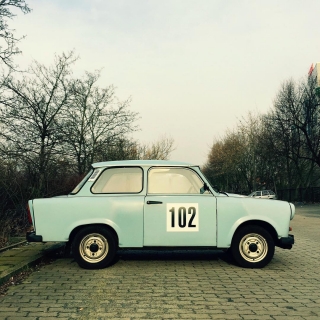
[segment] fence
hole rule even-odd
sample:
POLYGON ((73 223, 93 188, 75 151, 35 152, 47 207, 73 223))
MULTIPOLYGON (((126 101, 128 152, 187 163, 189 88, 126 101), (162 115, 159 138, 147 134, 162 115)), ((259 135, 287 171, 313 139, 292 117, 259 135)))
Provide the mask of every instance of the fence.
POLYGON ((311 203, 320 202, 320 187, 311 187, 307 188, 297 188, 287 189, 277 190, 277 198, 280 200, 284 200, 292 202, 307 202, 311 203))

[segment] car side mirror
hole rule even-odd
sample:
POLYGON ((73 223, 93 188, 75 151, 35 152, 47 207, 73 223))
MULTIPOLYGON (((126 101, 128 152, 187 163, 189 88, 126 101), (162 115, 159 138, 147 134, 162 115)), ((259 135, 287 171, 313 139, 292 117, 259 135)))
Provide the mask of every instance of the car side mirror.
POLYGON ((207 184, 205 182, 203 186, 200 190, 200 194, 202 194, 206 191, 209 191, 210 190, 207 184))

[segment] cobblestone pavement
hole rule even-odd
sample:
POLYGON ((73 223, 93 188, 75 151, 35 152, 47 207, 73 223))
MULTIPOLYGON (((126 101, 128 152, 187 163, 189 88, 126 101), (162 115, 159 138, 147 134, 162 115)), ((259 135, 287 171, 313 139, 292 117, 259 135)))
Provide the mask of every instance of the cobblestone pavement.
POLYGON ((319 266, 320 252, 320 206, 297 208, 298 212, 291 224, 296 241, 293 250, 276 249, 275 257, 267 267, 259 270, 243 269, 230 264, 223 253, 217 251, 161 252, 143 252, 125 251, 119 256, 119 260, 110 268, 93 271, 81 269, 71 258, 61 258, 33 273, 21 284, 10 288, 7 295, 0 298, 0 319, 10 320, 29 319, 153 319, 270 319, 274 320, 289 319, 320 319, 320 270, 319 266))

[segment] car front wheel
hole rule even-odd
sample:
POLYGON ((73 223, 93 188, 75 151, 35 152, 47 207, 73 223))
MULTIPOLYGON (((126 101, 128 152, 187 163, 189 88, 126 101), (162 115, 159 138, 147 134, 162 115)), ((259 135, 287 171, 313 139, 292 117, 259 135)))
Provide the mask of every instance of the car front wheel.
POLYGON ((113 262, 116 252, 117 247, 117 243, 113 234, 110 230, 101 226, 89 226, 80 230, 76 235, 73 242, 72 251, 75 259, 79 266, 86 269, 97 269, 104 268, 108 266, 113 262))
POLYGON ((259 226, 252 225, 248 225, 241 228, 236 232, 232 241, 231 252, 234 259, 239 266, 246 268, 262 268, 268 264, 272 259, 274 255, 275 248, 274 241, 272 237, 268 231, 263 228, 259 226))

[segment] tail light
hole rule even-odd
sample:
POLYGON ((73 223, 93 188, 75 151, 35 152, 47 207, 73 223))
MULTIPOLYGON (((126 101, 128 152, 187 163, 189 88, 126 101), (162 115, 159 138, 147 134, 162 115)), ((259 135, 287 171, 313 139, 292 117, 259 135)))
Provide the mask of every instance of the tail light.
POLYGON ((30 224, 31 226, 33 224, 31 214, 29 205, 27 203, 27 217, 28 221, 30 224))

